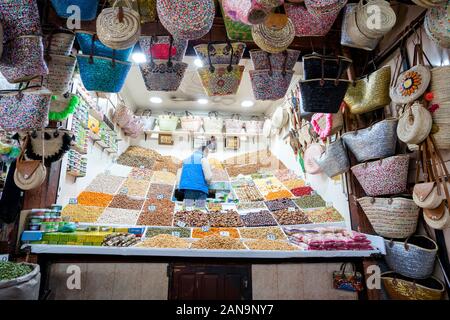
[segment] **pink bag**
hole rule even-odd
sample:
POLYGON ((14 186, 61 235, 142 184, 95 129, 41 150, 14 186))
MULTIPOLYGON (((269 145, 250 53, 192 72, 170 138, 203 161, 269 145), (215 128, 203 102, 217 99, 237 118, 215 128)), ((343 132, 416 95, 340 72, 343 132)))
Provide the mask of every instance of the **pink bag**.
POLYGON ((222 0, 222 4, 225 14, 233 20, 239 22, 249 25, 263 23, 267 16, 269 10, 260 4, 258 0, 222 0))
POLYGON ((368 196, 375 196, 397 194, 407 191, 407 182, 409 162, 409 155, 399 155, 366 163, 359 164, 352 167, 351 170, 361 185, 368 196))
POLYGON ((122 104, 119 104, 113 116, 112 121, 116 123, 121 128, 126 128, 129 122, 132 120, 133 116, 131 112, 126 105, 122 104))
POLYGON ((294 25, 295 29, 295 34, 300 37, 309 36, 325 36, 329 32, 337 17, 340 11, 322 14, 318 16, 312 14, 302 5, 297 5, 293 4, 285 3, 284 7, 287 15, 292 21, 294 25))
POLYGON ((187 131, 198 132, 200 129, 202 125, 202 120, 199 116, 195 116, 191 113, 187 111, 186 112, 186 116, 182 117, 181 118, 181 126, 183 130, 187 131))
POLYGON ((126 136, 130 136, 132 138, 138 138, 143 132, 143 124, 138 117, 133 116, 132 120, 129 122, 128 123, 124 129, 123 127, 124 132, 126 136))

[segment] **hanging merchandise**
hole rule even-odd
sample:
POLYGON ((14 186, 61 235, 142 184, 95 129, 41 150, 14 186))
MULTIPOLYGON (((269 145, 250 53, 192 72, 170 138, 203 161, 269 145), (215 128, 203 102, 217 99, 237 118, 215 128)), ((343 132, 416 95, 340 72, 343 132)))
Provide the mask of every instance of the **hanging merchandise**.
POLYGON ((72 114, 74 113, 77 107, 80 103, 80 99, 77 95, 73 94, 66 93, 66 94, 58 96, 53 95, 51 99, 49 116, 49 120, 56 121, 62 121, 68 118, 72 114))
POLYGON ((44 159, 45 166, 49 166, 54 162, 60 161, 65 154, 69 150, 74 139, 74 135, 70 131, 62 129, 52 129, 48 128, 43 130, 35 131, 28 133, 28 138, 29 142, 26 149, 25 153, 28 159, 35 160, 39 160, 44 159))
POLYGON ((58 16, 62 18, 70 18, 73 14, 73 10, 68 8, 71 6, 76 6, 80 8, 80 19, 83 21, 91 21, 95 19, 97 15, 97 11, 99 3, 99 0, 51 0, 52 5, 54 8, 58 16))
POLYGON ((447 3, 441 6, 436 6, 428 10, 427 11, 425 16, 424 25, 425 32, 430 39, 439 46, 446 48, 450 48, 450 30, 448 26, 448 22, 450 18, 448 13, 449 9, 449 5, 447 1, 447 3))
POLYGON ((33 36, 20 36, 4 44, 3 53, 0 62, 0 71, 9 83, 15 83, 26 82, 38 77, 48 74, 48 68, 44 58, 44 50, 41 36, 33 36))
POLYGON ((165 115, 160 115, 158 118, 158 124, 160 131, 165 131, 170 132, 175 131, 178 125, 179 121, 179 117, 175 116, 175 114, 171 113, 169 113, 165 115))
POLYGON ((357 5, 356 12, 356 20, 357 26, 360 32, 369 38, 375 39, 379 39, 392 30, 396 23, 396 15, 394 11, 391 7, 389 2, 384 0, 360 0, 357 5), (373 8, 375 5, 377 12, 377 23, 374 23, 372 15, 373 15, 373 8))
POLYGON ((342 56, 331 56, 321 55, 317 53, 305 55, 301 58, 303 59, 304 79, 307 80, 321 78, 321 77, 334 79, 336 78, 340 79, 352 63, 352 60, 342 56))
POLYGON ((396 67, 392 81, 390 91, 390 96, 393 102, 397 104, 408 104, 420 98, 426 91, 430 83, 431 75, 429 67, 424 65, 423 57, 422 44, 420 43, 415 45, 414 52, 413 67, 402 73, 400 73, 401 69, 401 59, 399 58, 397 62, 396 67))
POLYGON ((350 112, 354 114, 360 114, 370 112, 390 104, 389 87, 391 76, 391 71, 390 66, 386 66, 350 84, 344 98, 345 102, 349 108, 350 112))
POLYGON ((391 198, 382 198, 364 197, 357 200, 371 224, 376 233, 381 236, 387 238, 402 239, 411 236, 416 231, 419 215, 420 208, 415 204, 413 200, 399 197, 391 198))
POLYGON ((128 123, 132 120, 133 116, 129 108, 122 102, 117 107, 114 113, 112 120, 114 122, 122 129, 127 127, 128 123))
POLYGON ((333 271, 333 288, 335 289, 353 292, 357 292, 362 291, 364 287, 363 282, 364 281, 361 273, 356 271, 356 267, 354 263, 344 263, 341 266, 339 271, 333 271), (352 266, 352 271, 346 271, 346 266, 349 264, 352 266))
POLYGON ((95 40, 97 39, 95 33, 92 38, 91 49, 89 55, 83 54, 78 54, 77 59, 80 71, 80 74, 83 84, 88 91, 106 92, 117 93, 121 90, 132 65, 130 62, 118 61, 114 58, 109 58, 97 56, 94 56, 95 40))
MULTIPOLYGON (((151 42, 149 51, 150 55, 150 63, 143 63, 139 65, 141 73, 144 79, 145 84, 148 91, 174 91, 178 90, 187 68, 189 64, 178 61, 173 62, 170 55, 167 60, 161 60, 163 59, 154 60, 152 47, 155 45, 151 42)), ((172 52, 173 42, 173 38, 170 36, 169 52, 172 52)))
POLYGON ((3 29, 1 21, 0 22, 0 57, 2 56, 3 52, 3 38, 4 34, 3 33, 3 29))
POLYGON ((269 138, 271 136, 272 130, 272 124, 271 119, 266 119, 264 122, 263 127, 263 131, 262 129, 263 135, 267 138, 269 138))
POLYGON ((399 118, 397 129, 397 133, 398 139, 405 143, 410 144, 418 144, 422 142, 427 138, 431 131, 432 125, 432 118, 431 114, 422 104, 417 101, 415 101, 412 105, 408 105, 399 118))
POLYGON ((220 1, 219 0, 220 4, 221 10, 225 27, 227 34, 227 38, 231 40, 240 41, 253 41, 253 39, 251 33, 251 26, 237 21, 234 21, 224 12, 222 2, 220 1))
POLYGON ((259 120, 260 119, 256 116, 252 116, 251 120, 243 122, 245 123, 246 132, 249 134, 256 135, 257 135, 261 134, 263 129, 264 122, 259 120))
POLYGON ((450 66, 442 66, 431 69, 431 82, 430 91, 434 97, 430 103, 432 108, 438 107, 432 112, 433 126, 433 136, 436 143, 436 147, 441 150, 445 150, 450 149, 450 90, 443 90, 448 84, 450 80, 450 66))
POLYGON ((252 34, 253 40, 259 48, 267 52, 272 53, 278 53, 288 49, 288 48, 294 39, 295 35, 295 30, 292 22, 289 18, 287 23, 284 27, 277 29, 267 27, 265 24, 252 25, 252 34))
MULTIPOLYGON (((16 165, 16 169, 14 173, 14 181, 17 186, 18 187, 23 190, 31 190, 40 186, 45 180, 47 175, 47 171, 45 166, 43 156, 41 160, 25 160, 24 155, 27 147, 29 143, 28 136, 22 146, 22 151, 17 161, 16 165)), ((44 148, 44 144, 43 143, 41 148, 44 148)), ((41 154, 45 153, 43 149, 41 154)))
POLYGON ((319 136, 323 140, 332 135, 338 132, 342 129, 343 125, 343 115, 341 111, 334 114, 318 113, 314 114, 311 119, 311 124, 314 130, 319 136))
MULTIPOLYGON (((141 23, 155 22, 157 17, 156 6, 156 4, 157 0, 131 0, 131 3, 133 10, 139 13, 141 23)), ((127 0, 119 0, 118 6, 126 6, 127 4, 126 5, 127 0)), ((108 0, 108 1, 110 5, 114 5, 115 1, 116 0, 108 0)))
POLYGON ((181 128, 186 131, 194 132, 198 132, 202 126, 202 120, 199 116, 195 116, 191 113, 189 111, 185 111, 186 115, 180 118, 181 124, 181 128))
POLYGON ((318 174, 322 172, 320 167, 315 160, 316 159, 321 157, 321 156, 325 151, 324 146, 318 143, 313 143, 309 145, 308 145, 305 150, 303 160, 304 158, 304 165, 306 173, 311 174, 318 174))
POLYGON ((395 154, 397 138, 396 131, 398 120, 393 118, 387 119, 374 124, 367 128, 345 133, 341 136, 345 145, 355 156, 358 162, 363 162, 365 161, 389 157, 395 154))
POLYGON ((434 270, 435 263, 438 247, 436 243, 431 239, 425 236, 419 235, 415 235, 410 237, 409 237, 404 241, 399 241, 385 240, 386 252, 385 261, 391 270, 401 275, 416 279, 422 279, 430 277, 434 270))
POLYGON ((213 53, 212 44, 208 44, 208 58, 209 62, 207 66, 196 69, 201 80, 203 88, 208 96, 215 96, 232 95, 236 94, 239 88, 245 67, 241 65, 232 64, 234 55, 232 46, 230 46, 231 50, 231 55, 229 55, 229 64, 212 64, 211 51, 213 53))
POLYGON ((216 43, 202 44, 194 46, 194 49, 198 58, 202 61, 203 65, 216 64, 229 64, 231 58, 231 64, 238 65, 242 57, 246 47, 245 43, 239 42, 232 43, 226 42, 228 43, 216 43), (232 55, 232 57, 229 56, 232 55))
POLYGON ((96 20, 96 31, 99 39, 103 44, 112 49, 121 50, 133 47, 139 39, 141 31, 140 17, 138 12, 134 11, 129 1, 129 0, 124 1, 128 7, 121 7, 117 8, 117 4, 118 0, 116 0, 111 8, 104 8, 96 20))
POLYGON ((210 133, 221 133, 223 129, 224 122, 222 118, 220 118, 218 113, 216 112, 208 112, 208 117, 203 119, 203 127, 205 132, 210 133))
POLYGON ((415 4, 425 8, 431 8, 446 5, 444 4, 448 1, 446 0, 412 0, 413 4, 414 2, 415 4))
POLYGON ((143 110, 141 114, 140 119, 143 125, 143 131, 151 131, 154 129, 156 122, 156 117, 152 116, 152 111, 150 110, 143 110))
POLYGON ((425 279, 412 279, 390 271, 381 274, 381 278, 385 289, 390 299, 397 300, 441 300, 444 298, 445 288, 443 283, 439 279, 432 277, 425 279))
POLYGON ((276 8, 274 12, 269 13, 264 23, 266 26, 272 29, 280 29, 284 27, 285 27, 288 22, 288 16, 285 14, 281 13, 277 13, 277 9, 276 8))
POLYGON ((59 28, 52 28, 48 34, 44 35, 44 47, 46 51, 46 54, 61 55, 66 55, 66 56, 71 54, 75 38, 75 33, 69 29, 59 28))
POLYGON ((254 25, 263 23, 266 19, 269 11, 269 9, 262 4, 260 0, 222 0, 222 4, 223 10, 227 16, 231 18, 234 21, 240 22, 249 25, 254 25))
POLYGON ((18 90, 4 90, 0 91, 0 127, 6 131, 22 131, 45 128, 48 124, 48 116, 51 97, 51 92, 42 87, 25 87, 18 90))
POLYGON ((340 11, 345 5, 347 1, 345 0, 305 0, 304 2, 306 7, 310 13, 315 15, 317 16, 321 16, 321 14, 328 13, 339 13, 340 11))
POLYGON ((289 115, 288 111, 285 107, 279 106, 275 111, 272 116, 271 123, 271 127, 277 130, 280 130, 286 126, 289 120, 289 115))
POLYGON ((37 2, 37 0, 4 0, 0 2, 0 19, 3 30, 3 43, 7 43, 16 38, 27 35, 33 35, 38 36, 42 34, 39 12, 37 2))
POLYGON ((139 137, 143 132, 143 124, 138 117, 132 116, 132 118, 130 122, 128 122, 127 126, 123 129, 126 136, 128 136, 132 138, 139 138, 139 137))
POLYGON ((347 155, 343 142, 341 138, 337 138, 334 142, 328 142, 325 148, 325 152, 322 153, 320 157, 314 159, 321 169, 327 176, 331 178, 338 175, 342 174, 346 172, 350 169, 350 162, 347 155))
POLYGON ((341 45, 365 50, 370 51, 374 50, 379 43, 380 39, 374 38, 376 39, 369 38, 362 33, 358 27, 356 19, 356 12, 357 4, 353 3, 345 5, 345 8, 341 28, 341 45))
POLYGON ((297 50, 288 49, 284 51, 279 53, 271 54, 261 50, 257 49, 253 49, 249 51, 252 62, 255 70, 266 70, 272 68, 277 70, 281 70, 285 67, 286 70, 292 70, 296 63, 301 52, 297 50))
POLYGON ((94 41, 93 55, 96 56, 110 58, 114 58, 119 61, 128 61, 133 49, 133 47, 128 48, 123 50, 115 50, 110 48, 105 45, 98 39, 97 34, 93 32, 83 31, 76 31, 76 37, 81 49, 82 53, 87 54, 91 52, 93 39, 94 41))
POLYGON ((329 32, 337 17, 340 9, 337 11, 326 12, 316 15, 308 11, 308 9, 302 4, 295 4, 285 3, 284 6, 287 15, 292 21, 294 25, 295 31, 295 35, 300 37, 315 36, 325 36, 329 32))
POLYGON ((361 185, 368 196, 376 196, 398 194, 405 192, 407 188, 407 181, 409 162, 410 159, 408 155, 399 155, 366 163, 362 163, 354 166, 351 169, 354 175, 361 185))
POLYGON ((215 12, 215 8, 214 1, 210 0, 193 0, 189 1, 181 0, 157 0, 157 6, 158 16, 164 28, 176 38, 188 40, 194 40, 202 37, 210 31, 214 20, 215 12))
MULTIPOLYGON (((150 60, 152 55, 154 59, 165 60, 169 60, 169 52, 170 46, 171 36, 141 36, 139 40, 139 44, 143 53, 145 54, 146 58, 150 60)), ((182 61, 185 55, 188 44, 188 40, 184 40, 173 38, 172 43, 172 47, 170 51, 171 61, 182 61)))
POLYGON ((68 55, 57 55, 49 54, 45 56, 47 64, 49 70, 48 75, 45 75, 43 81, 43 85, 52 92, 53 95, 60 95, 64 94, 69 91, 73 76, 76 64, 76 57, 68 55))
POLYGON ((227 134, 238 134, 242 132, 243 124, 244 124, 242 120, 241 119, 240 115, 236 114, 233 114, 231 118, 225 120, 225 130, 227 134))

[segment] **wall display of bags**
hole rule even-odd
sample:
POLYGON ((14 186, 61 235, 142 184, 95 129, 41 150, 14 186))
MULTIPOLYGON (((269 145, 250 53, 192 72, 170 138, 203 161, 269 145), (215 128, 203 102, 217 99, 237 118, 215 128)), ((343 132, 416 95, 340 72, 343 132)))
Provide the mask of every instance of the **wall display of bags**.
POLYGON ((89 54, 93 49, 93 55, 102 57, 111 58, 114 56, 115 59, 121 61, 128 61, 132 51, 133 47, 128 48, 123 50, 115 50, 108 47, 101 42, 97 37, 96 33, 85 31, 76 31, 76 38, 81 50, 85 54, 89 54))
POLYGON ((254 116, 253 115, 252 120, 246 121, 244 123, 246 131, 249 134, 257 135, 262 133, 264 122, 259 120, 260 119, 256 116, 254 116))
POLYGON ((195 116, 191 113, 187 111, 186 110, 186 115, 180 118, 181 124, 181 128, 186 131, 194 132, 198 132, 202 126, 202 121, 201 117, 197 116, 195 116))
MULTIPOLYGON (((150 54, 150 61, 139 65, 141 73, 143 77, 145 85, 148 91, 174 91, 178 90, 187 68, 189 64, 178 61, 173 61, 170 54, 167 60, 158 59, 154 59, 153 54, 153 50, 154 44, 151 39, 150 43, 150 47, 148 51, 150 54)), ((169 52, 172 52, 173 42, 173 38, 170 36, 169 45, 169 52)))
POLYGON ((288 49, 288 48, 294 39, 295 35, 295 30, 294 25, 289 18, 287 23, 284 27, 274 28, 270 27, 263 23, 252 26, 252 34, 253 40, 258 47, 267 52, 272 53, 278 53, 288 49))
POLYGON ((353 153, 359 163, 360 162, 389 157, 395 154, 397 138, 396 131, 398 120, 391 118, 378 122, 367 128, 345 133, 342 136, 344 143, 349 150, 353 153))
POLYGON ((222 118, 220 118, 217 112, 209 112, 207 118, 206 116, 203 120, 203 127, 205 131, 205 132, 212 133, 218 133, 222 132, 224 124, 224 122, 222 118))
POLYGON ((41 77, 48 74, 48 68, 44 58, 44 50, 42 36, 26 35, 27 36, 20 36, 13 39, 9 43, 4 44, 2 56, 0 60, 0 71, 9 83, 15 83, 26 82, 38 77, 41 77))
POLYGON ((43 87, 35 88, 29 88, 25 87, 25 89, 4 91, 0 92, 0 127, 6 131, 24 131, 45 128, 48 124, 48 116, 51 99, 51 92, 43 87))
POLYGON ((400 115, 397 128, 397 133, 398 139, 408 144, 418 144, 424 141, 428 136, 431 131, 432 127, 432 117, 430 113, 420 102, 416 101, 411 105, 407 105, 402 114, 400 115))
POLYGON ((170 36, 141 36, 139 40, 139 44, 143 53, 149 61, 153 56, 153 59, 165 60, 169 60, 169 52, 172 61, 182 61, 185 55, 188 44, 188 41, 174 38, 170 36), (170 48, 171 37, 172 39, 172 48, 170 48))
POLYGON ((341 111, 336 112, 338 113, 332 114, 320 113, 316 113, 312 116, 311 120, 311 124, 314 130, 319 136, 323 140, 332 135, 338 132, 342 129, 343 125, 343 115, 341 111))
POLYGON ((176 116, 172 113, 171 113, 164 115, 160 115, 158 118, 158 124, 160 131, 166 131, 170 132, 175 131, 178 125, 179 121, 179 117, 176 116))
POLYGON ((320 166, 322 172, 324 172, 327 176, 331 178, 338 175, 342 174, 346 172, 350 169, 350 162, 347 155, 342 139, 338 137, 333 143, 328 141, 325 147, 325 151, 321 155, 321 156, 313 160, 320 166))
POLYGON ((404 276, 416 279, 422 279, 430 277, 433 273, 438 247, 436 243, 430 238, 420 235, 414 235, 406 239, 406 241, 399 241, 385 240, 386 250, 385 260, 391 270, 404 276))
POLYGON ((345 102, 349 108, 350 112, 354 114, 360 114, 365 113, 384 107, 390 103, 389 88, 391 77, 391 70, 390 66, 385 66, 366 76, 354 82, 349 86, 344 99, 345 102))
POLYGON ((96 23, 96 31, 99 39, 103 44, 112 49, 121 50, 133 47, 139 39, 141 31, 141 22, 139 13, 134 10, 129 1, 125 1, 126 7, 118 7, 117 5, 119 1, 116 0, 111 8, 104 8, 97 18, 96 23))
POLYGON ((233 114, 231 118, 225 120, 225 130, 227 134, 230 133, 242 133, 242 131, 244 123, 241 119, 240 115, 236 114, 233 114))
POLYGON ((95 19, 97 15, 97 11, 99 4, 99 0, 51 0, 52 5, 56 12, 59 17, 64 18, 69 18, 73 14, 71 10, 68 10, 68 7, 73 5, 80 7, 80 17, 82 21, 91 21, 95 19))
POLYGON ((239 42, 233 43, 216 43, 202 44, 194 46, 195 52, 198 58, 202 61, 203 65, 216 64, 230 64, 230 59, 232 65, 237 65, 241 60, 246 47, 245 43, 239 42))
POLYGON ((366 163, 362 163, 354 166, 351 169, 354 175, 361 185, 368 196, 376 196, 398 194, 405 192, 407 187, 407 181, 409 162, 410 159, 408 155, 399 155, 366 163))
POLYGON ((208 33, 212 26, 215 14, 215 8, 214 1, 210 0, 194 0, 190 1, 178 0, 157 0, 157 8, 158 16, 164 28, 176 38, 188 40, 194 40, 202 37, 208 33), (191 10, 191 8, 195 8, 195 10, 191 10))
POLYGON ((450 30, 444 26, 448 26, 448 19, 450 18, 448 14, 448 8, 449 4, 444 1, 444 5, 440 6, 435 6, 427 11, 424 22, 424 26, 425 32, 430 39, 439 46, 446 48, 450 48, 450 30))
POLYGON ((419 207, 415 204, 413 200, 399 197, 389 198, 382 198, 364 197, 357 200, 371 224, 376 233, 381 236, 387 238, 402 239, 411 236, 416 231, 419 215, 419 207))
POLYGON ((44 47, 47 54, 61 55, 66 56, 71 54, 75 38, 75 33, 70 30, 62 28, 51 28, 49 32, 44 35, 44 47))
POLYGON ((42 33, 39 12, 37 4, 37 0, 16 0, 12 1, 1 1, 0 6, 0 19, 3 30, 3 43, 6 43, 16 38, 27 35, 34 35, 38 36, 43 34, 42 33))
POLYGON ((350 3, 345 6, 343 18, 341 28, 341 45, 349 47, 357 48, 362 49, 367 51, 371 51, 375 49, 381 39, 374 38, 370 38, 366 36, 360 31, 356 22, 356 12, 357 4, 350 3))
POLYGON ((272 68, 274 69, 281 70, 285 67, 286 70, 292 70, 296 64, 301 51, 288 49, 282 52, 273 54, 269 54, 263 50, 253 49, 249 51, 252 62, 255 70, 263 70, 272 68))
POLYGON ((58 96, 53 95, 51 99, 49 114, 49 120, 56 121, 61 121, 67 119, 69 115, 73 114, 80 103, 80 99, 77 95, 73 94, 66 93, 66 94, 58 96))
POLYGON ((397 300, 440 300, 444 299, 445 289, 444 284, 439 279, 432 277, 425 279, 412 279, 390 271, 381 274, 383 285, 390 299, 397 300))

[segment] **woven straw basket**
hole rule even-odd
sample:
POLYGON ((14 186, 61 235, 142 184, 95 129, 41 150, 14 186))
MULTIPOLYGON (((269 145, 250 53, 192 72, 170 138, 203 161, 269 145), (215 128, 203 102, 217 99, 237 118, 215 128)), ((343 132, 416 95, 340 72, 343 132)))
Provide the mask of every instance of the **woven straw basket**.
POLYGON ((70 90, 70 84, 72 80, 73 75, 77 59, 73 56, 53 55, 52 53, 47 59, 47 63, 49 71, 49 74, 44 77, 43 85, 49 89, 54 95, 60 95, 64 94, 70 90))
POLYGON ((381 278, 385 289, 390 299, 397 300, 439 300, 443 299, 445 290, 444 285, 440 280, 434 277, 431 277, 427 279, 419 280, 414 281, 414 280, 389 271, 381 274, 381 278))
POLYGON ((438 131, 433 133, 435 140, 437 148, 442 149, 450 149, 450 102, 446 102, 444 103, 440 103, 438 108, 432 115, 434 127, 438 131))
POLYGON ((376 233, 383 237, 396 239, 405 238, 409 236, 415 232, 417 225, 420 208, 415 204, 413 200, 402 198, 382 198, 364 197, 357 200, 362 208, 368 219, 372 225, 376 233))

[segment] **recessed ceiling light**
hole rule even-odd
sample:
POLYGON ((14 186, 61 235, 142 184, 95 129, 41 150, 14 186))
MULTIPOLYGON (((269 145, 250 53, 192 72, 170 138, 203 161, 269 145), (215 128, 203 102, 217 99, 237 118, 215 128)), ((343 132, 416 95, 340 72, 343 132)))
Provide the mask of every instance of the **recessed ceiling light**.
POLYGON ((198 68, 203 67, 203 63, 200 59, 196 58, 194 61, 195 66, 200 67, 198 68))
POLYGON ((150 102, 157 104, 162 103, 162 99, 159 97, 151 97, 150 100, 150 102))
POLYGON ((244 100, 243 102, 242 100, 241 106, 244 107, 252 107, 254 104, 254 102, 250 100, 244 100))
POLYGON ((132 54, 132 59, 135 63, 139 64, 144 63, 147 61, 146 56, 141 52, 136 52, 132 54))
POLYGON ((208 102, 208 100, 203 98, 199 99, 196 101, 200 104, 207 104, 208 102))

